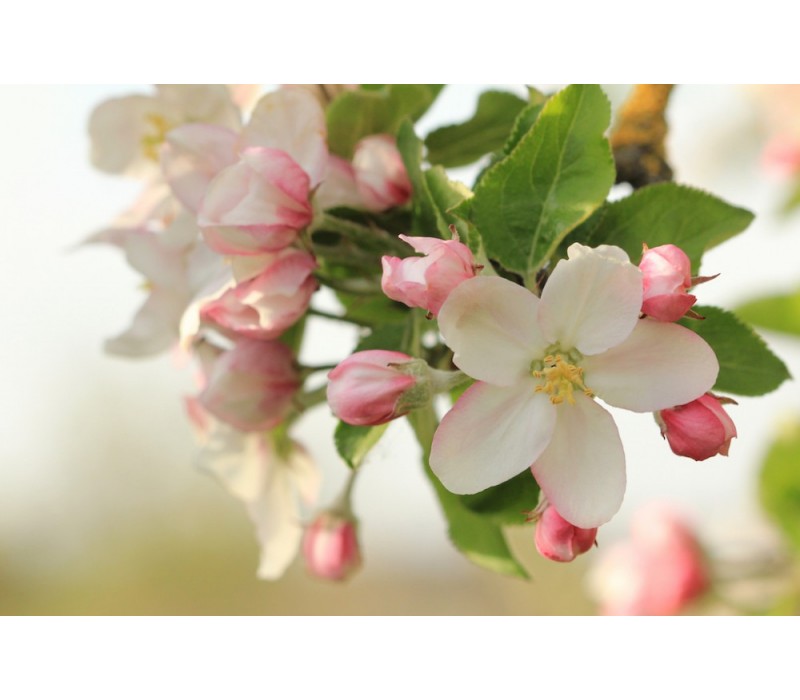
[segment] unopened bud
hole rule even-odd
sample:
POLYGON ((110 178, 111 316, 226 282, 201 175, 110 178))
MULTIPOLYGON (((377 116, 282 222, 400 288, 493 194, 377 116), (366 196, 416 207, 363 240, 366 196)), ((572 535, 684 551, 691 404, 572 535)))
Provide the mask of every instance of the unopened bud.
POLYGON ((718 454, 727 456, 731 440, 738 435, 734 423, 723 408, 719 399, 712 394, 708 393, 690 403, 656 412, 655 417, 661 429, 662 436, 666 438, 673 452, 678 455, 689 457, 697 461, 702 461, 718 454))
POLYGON ((357 526, 355 521, 338 513, 330 511, 320 514, 306 530, 303 542, 303 554, 308 571, 316 577, 340 581, 352 575, 361 566, 361 557, 357 534, 357 526))
POLYGON ((596 543, 597 528, 586 529, 577 527, 566 521, 556 510, 553 506, 548 505, 541 514, 537 522, 535 533, 535 542, 537 549, 542 556, 557 562, 571 562, 579 555, 585 553, 596 543))

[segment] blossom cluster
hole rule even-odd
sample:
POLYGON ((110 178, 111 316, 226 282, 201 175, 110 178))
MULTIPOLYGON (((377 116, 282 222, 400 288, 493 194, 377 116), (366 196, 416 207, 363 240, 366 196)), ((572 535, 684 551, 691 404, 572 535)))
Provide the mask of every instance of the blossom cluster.
POLYGON ((198 392, 185 401, 200 444, 199 464, 246 506, 261 545, 260 577, 279 578, 301 550, 310 574, 333 580, 347 579, 362 563, 351 493, 364 455, 381 436, 382 426, 408 415, 440 494, 468 510, 474 493, 491 503, 494 491, 520 482, 518 522, 536 522, 532 545, 549 560, 567 562, 594 548, 600 528, 619 511, 627 485, 625 453, 612 410, 651 413, 673 453, 696 460, 727 454, 737 430, 723 406, 733 401, 713 393, 721 367, 715 350, 686 321, 702 323, 695 287, 714 278, 696 276, 697 262, 676 244, 642 245, 639 257, 619 245, 597 240, 550 246, 548 261, 520 276, 515 265, 489 257, 483 244, 493 236, 439 203, 467 201, 473 194, 435 170, 421 170, 393 127, 374 134, 353 116, 352 132, 329 128, 334 107, 351 93, 364 100, 372 119, 377 92, 350 86, 285 86, 262 95, 254 86, 157 86, 154 93, 109 100, 97 107, 89 122, 93 163, 104 172, 141 178, 144 191, 131 208, 88 242, 116 245, 146 281, 147 297, 128 330, 106 343, 109 352, 126 356, 153 355, 174 347, 191 357, 197 369, 198 392), (336 446, 351 468, 344 493, 335 503, 315 512, 321 476, 309 453, 289 432, 301 414, 325 401, 339 423, 336 446), (316 312, 362 327, 359 347, 335 365, 306 367, 299 360, 306 318, 316 312), (338 313, 319 312, 312 303, 324 285, 341 304, 338 313))

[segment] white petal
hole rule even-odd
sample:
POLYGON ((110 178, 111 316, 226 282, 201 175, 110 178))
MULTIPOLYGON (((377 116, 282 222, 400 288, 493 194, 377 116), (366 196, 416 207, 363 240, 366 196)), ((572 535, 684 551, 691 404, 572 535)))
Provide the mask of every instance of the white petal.
POLYGON ((178 341, 178 332, 180 319, 188 299, 174 294, 168 290, 155 289, 136 313, 129 329, 118 336, 107 340, 104 347, 109 354, 132 357, 153 355, 167 350, 178 341))
POLYGON ((588 355, 599 353, 622 342, 632 331, 639 316, 642 302, 642 283, 640 270, 629 262, 625 253, 616 247, 604 246, 594 249, 574 243, 569 249, 569 259, 560 261, 546 283, 539 308, 539 320, 543 332, 549 341, 560 343, 563 349, 577 348, 581 352, 588 355))
POLYGON ((612 416, 596 402, 578 393, 575 405, 558 404, 556 425, 549 446, 533 465, 532 471, 547 498, 565 520, 580 528, 594 528, 606 522, 619 510, 625 491, 625 456, 619 435, 612 416))
POLYGON ((701 337, 689 330, 676 324, 644 319, 639 321, 631 335, 621 344, 602 354, 584 358, 581 364, 584 370, 584 379, 586 386, 611 405, 639 412, 649 412, 684 404, 697 398, 713 387, 717 377, 719 365, 713 350, 701 337))
POLYGON ((266 481, 266 461, 269 457, 265 444, 260 435, 243 433, 219 421, 213 419, 213 428, 208 439, 198 456, 197 462, 198 468, 214 476, 234 496, 243 501, 254 501, 258 499, 266 481))
POLYGON ((471 377, 499 386, 507 386, 515 384, 529 376, 531 360, 543 357, 546 344, 537 324, 536 318, 539 299, 528 290, 500 277, 476 277, 463 282, 452 291, 441 308, 438 318, 440 330, 447 344, 455 352, 454 363, 471 377))
POLYGON ((305 171, 310 177, 312 187, 316 186, 324 177, 328 163, 328 154, 326 142, 327 132, 324 113, 318 101, 306 90, 295 88, 284 88, 263 96, 255 106, 249 123, 243 131, 243 146, 258 146, 282 150, 289 154, 305 171))
POLYGON ((496 387, 479 382, 468 389, 444 418, 433 439, 430 460, 431 468, 449 491, 462 494, 475 493, 508 480, 528 468, 547 446, 555 421, 555 408, 544 394, 534 393, 535 383, 531 380, 509 387, 496 387))
POLYGON ((283 466, 273 465, 279 468, 271 468, 269 482, 259 498, 246 504, 247 511, 256 528, 256 534, 261 546, 261 552, 258 576, 264 579, 275 579, 280 577, 295 557, 301 542, 303 529, 295 495, 290 471, 283 466))

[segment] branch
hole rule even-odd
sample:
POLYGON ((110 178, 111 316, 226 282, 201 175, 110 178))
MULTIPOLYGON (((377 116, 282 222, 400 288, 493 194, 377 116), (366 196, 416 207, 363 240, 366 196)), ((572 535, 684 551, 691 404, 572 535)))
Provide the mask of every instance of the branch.
POLYGON ((658 182, 670 181, 673 175, 672 170, 667 161, 664 144, 668 129, 665 117, 665 113, 673 85, 652 85, 643 84, 634 86, 633 90, 619 112, 617 124, 610 138, 617 169, 617 183, 628 182, 635 188, 658 182))

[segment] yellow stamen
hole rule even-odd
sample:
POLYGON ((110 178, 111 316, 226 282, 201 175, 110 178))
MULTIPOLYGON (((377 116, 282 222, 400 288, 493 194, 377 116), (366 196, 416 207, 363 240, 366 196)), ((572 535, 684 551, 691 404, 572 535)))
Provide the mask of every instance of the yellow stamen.
POLYGON ((144 156, 149 159, 157 162, 159 159, 159 148, 164 141, 167 134, 172 128, 165 118, 159 114, 152 113, 145 116, 145 120, 152 129, 150 133, 144 134, 141 139, 141 146, 144 156))
POLYGON ((547 355, 543 360, 543 368, 539 370, 533 370, 531 374, 535 379, 543 379, 544 383, 537 385, 535 389, 537 393, 549 393, 551 403, 558 405, 565 401, 571 405, 575 405, 574 390, 577 386, 589 398, 594 396, 593 392, 585 386, 583 379, 583 369, 566 361, 559 353, 555 355, 547 355))

